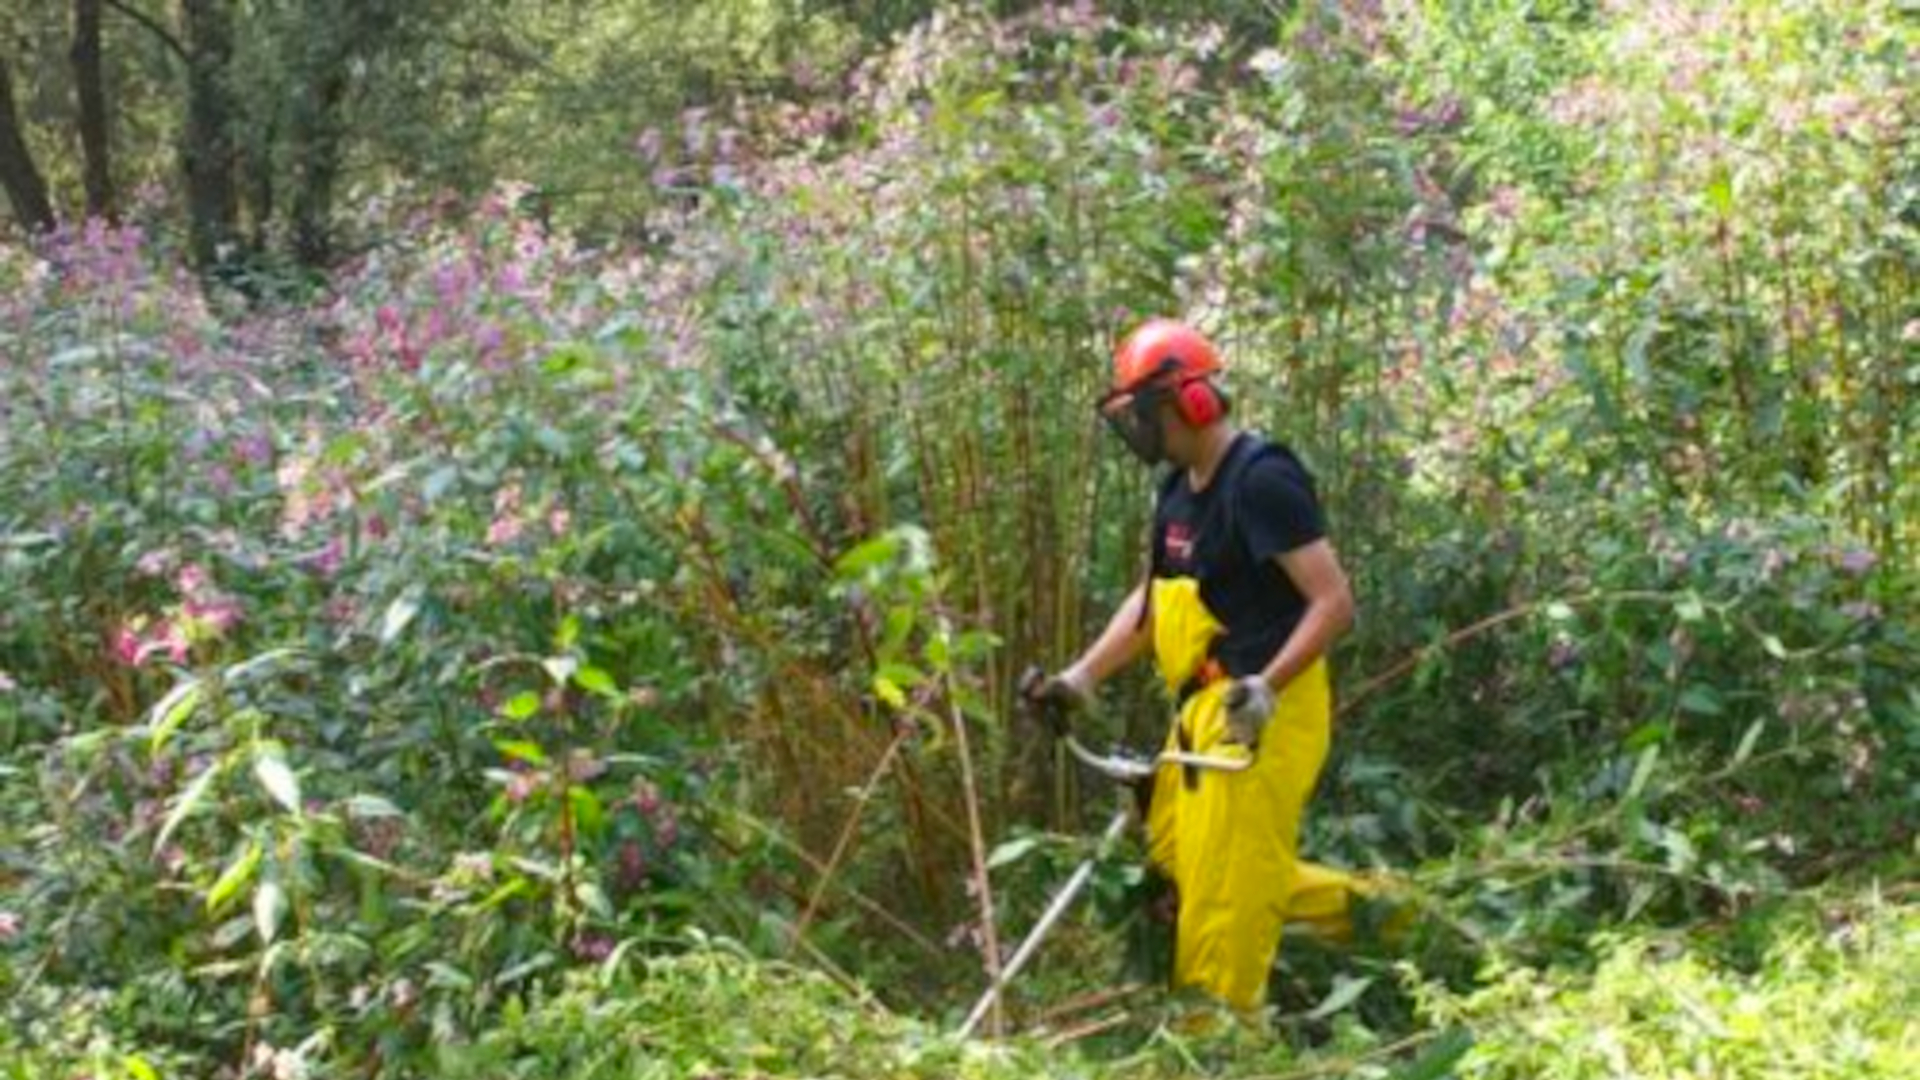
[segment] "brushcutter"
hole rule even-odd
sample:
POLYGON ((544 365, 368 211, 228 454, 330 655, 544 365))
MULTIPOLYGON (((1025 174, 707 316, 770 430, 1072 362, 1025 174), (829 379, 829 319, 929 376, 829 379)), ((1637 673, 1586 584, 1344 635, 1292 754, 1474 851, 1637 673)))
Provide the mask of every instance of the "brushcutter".
POLYGON ((1120 804, 1108 822, 1093 853, 1076 867, 967 1016, 958 1036, 963 1040, 970 1038, 1001 997, 1008 985, 1017 977, 1090 881, 1096 864, 1119 838, 1134 814, 1128 789, 1151 781, 1160 765, 1172 764, 1191 769, 1230 772, 1244 771, 1252 765, 1251 758, 1228 758, 1168 750, 1150 758, 1118 748, 1105 754, 1094 753, 1069 732, 1061 740, 1073 757, 1097 773, 1120 785, 1120 804))

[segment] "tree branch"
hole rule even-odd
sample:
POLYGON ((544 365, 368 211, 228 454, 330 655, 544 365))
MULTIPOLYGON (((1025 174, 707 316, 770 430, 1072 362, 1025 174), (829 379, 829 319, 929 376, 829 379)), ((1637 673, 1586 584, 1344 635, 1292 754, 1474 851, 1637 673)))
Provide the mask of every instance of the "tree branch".
POLYGON ((155 19, 132 7, 123 0, 104 0, 105 5, 120 13, 154 34, 166 48, 185 64, 191 64, 189 52, 175 35, 155 19))

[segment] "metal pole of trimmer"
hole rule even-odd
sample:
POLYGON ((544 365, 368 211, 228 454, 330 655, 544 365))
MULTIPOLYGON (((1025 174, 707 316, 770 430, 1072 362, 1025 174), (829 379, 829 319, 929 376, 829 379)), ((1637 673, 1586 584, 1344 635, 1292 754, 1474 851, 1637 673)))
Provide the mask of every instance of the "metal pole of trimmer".
MULTIPOLYGON (((1096 863, 1122 834, 1133 816, 1123 787, 1120 807, 1110 820, 1093 853, 1078 866, 976 1004, 958 1034, 962 1041, 971 1037, 1007 987, 1023 969, 1090 880, 1096 863)), ((1075 758, 1108 779, 1127 786, 1150 781, 1161 764, 1174 764, 1221 772, 1241 772, 1252 765, 1251 758, 1234 758, 1167 751, 1149 760, 1119 752, 1102 755, 1089 750, 1069 733, 1061 740, 1075 758)))
POLYGON ((960 1040, 970 1039, 993 1007, 1004 990, 1026 965, 1055 925, 1066 913, 1090 880, 1098 859, 1123 833, 1132 815, 1130 810, 1123 806, 1111 818, 1094 853, 1080 863, 974 1007, 959 1032, 960 1040))

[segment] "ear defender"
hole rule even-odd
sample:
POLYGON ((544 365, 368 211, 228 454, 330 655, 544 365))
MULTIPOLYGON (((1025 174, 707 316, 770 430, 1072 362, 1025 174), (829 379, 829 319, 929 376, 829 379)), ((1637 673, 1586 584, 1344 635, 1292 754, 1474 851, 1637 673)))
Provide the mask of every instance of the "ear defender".
POLYGON ((1200 378, 1185 382, 1178 387, 1175 397, 1176 410, 1186 423, 1195 427, 1204 427, 1218 420, 1228 412, 1229 401, 1224 392, 1215 387, 1209 379, 1200 378))

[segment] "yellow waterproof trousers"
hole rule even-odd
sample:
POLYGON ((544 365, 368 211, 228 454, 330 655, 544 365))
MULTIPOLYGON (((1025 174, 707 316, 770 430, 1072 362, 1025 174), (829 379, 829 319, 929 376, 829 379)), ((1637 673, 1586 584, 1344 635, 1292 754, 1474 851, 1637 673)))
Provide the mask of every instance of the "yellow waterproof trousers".
MULTIPOLYGON (((1298 840, 1302 814, 1328 752, 1332 714, 1329 674, 1322 659, 1283 687, 1250 769, 1233 773, 1164 765, 1155 778, 1147 825, 1150 859, 1175 885, 1179 893, 1173 985, 1197 988, 1241 1011, 1252 1011, 1264 1003, 1269 972, 1286 922, 1304 923, 1338 941, 1351 937, 1351 895, 1370 890, 1347 873, 1299 861, 1298 840)), ((1155 579, 1150 598, 1156 661, 1166 685, 1176 693, 1199 671, 1221 626, 1200 599, 1196 580, 1155 579)), ((1231 741, 1224 702, 1231 680, 1218 678, 1185 700, 1169 733, 1166 748, 1222 757, 1248 756, 1248 749, 1231 741)))

